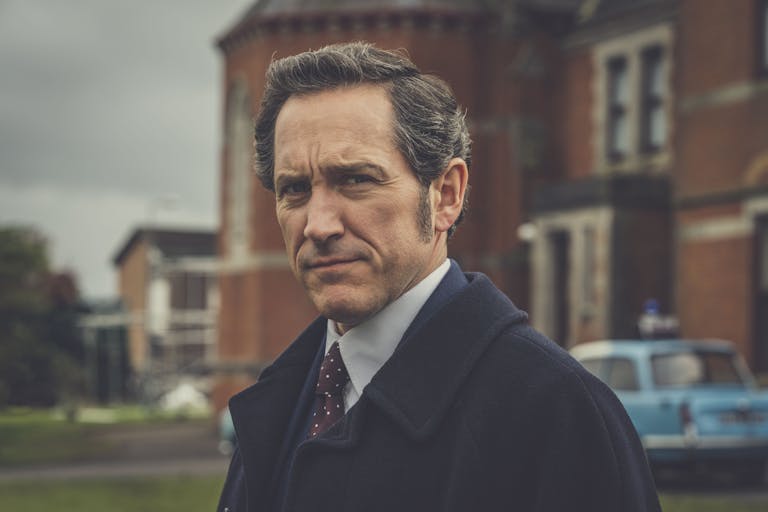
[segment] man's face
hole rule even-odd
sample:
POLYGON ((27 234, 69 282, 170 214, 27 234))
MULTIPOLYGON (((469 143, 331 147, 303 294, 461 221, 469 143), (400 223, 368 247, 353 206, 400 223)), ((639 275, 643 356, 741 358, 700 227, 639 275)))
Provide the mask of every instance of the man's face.
POLYGON ((275 182, 277 218, 282 231, 292 270, 321 314, 336 321, 342 330, 358 324, 377 312, 415 285, 441 263, 447 255, 443 236, 434 236, 431 202, 435 196, 431 188, 420 196, 420 183, 393 142, 393 112, 387 92, 382 87, 366 85, 335 89, 289 99, 280 111, 275 128, 275 182), (419 226, 419 209, 422 199, 427 202, 428 234, 419 226))

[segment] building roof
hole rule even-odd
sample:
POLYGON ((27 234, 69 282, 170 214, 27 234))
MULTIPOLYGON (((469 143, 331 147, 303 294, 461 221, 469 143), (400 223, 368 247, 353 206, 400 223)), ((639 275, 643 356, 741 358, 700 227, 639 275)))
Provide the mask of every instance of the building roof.
POLYGON ((644 11, 668 7, 672 4, 676 3, 676 0, 584 0, 580 6, 581 22, 588 24, 595 24, 619 20, 639 11, 644 11))
MULTIPOLYGON (((381 10, 391 11, 395 10, 476 11, 490 11, 497 10, 501 7, 500 2, 492 0, 257 0, 245 12, 240 21, 256 16, 292 15, 303 13, 334 12, 345 12, 381 10)), ((502 3, 523 5, 527 7, 536 7, 548 10, 574 10, 581 4, 582 0, 515 0, 502 3)), ((621 0, 628 3, 634 0, 621 0)))
POLYGON ((166 257, 203 256, 214 256, 217 252, 217 234, 214 230, 196 229, 180 229, 149 227, 138 227, 131 234, 126 241, 116 253, 113 259, 114 265, 119 266, 138 242, 146 240, 166 257))
POLYGON ((253 16, 267 16, 293 14, 308 12, 314 13, 321 12, 336 12, 407 9, 464 10, 470 10, 487 9, 483 6, 489 2, 466 0, 258 0, 247 10, 243 18, 249 18, 253 16))
POLYGON ((593 44, 624 35, 630 32, 660 23, 668 22, 676 17, 678 0, 584 0, 578 10, 577 22, 570 33, 566 41, 566 45, 572 47, 593 44))
POLYGON ((509 0, 502 2, 495 0, 256 0, 229 29, 222 34, 218 41, 219 46, 223 47, 229 41, 256 24, 279 21, 284 21, 307 17, 319 17, 327 15, 352 16, 356 15, 421 13, 453 16, 490 14, 520 7, 544 12, 563 13, 575 12, 583 0, 509 0))

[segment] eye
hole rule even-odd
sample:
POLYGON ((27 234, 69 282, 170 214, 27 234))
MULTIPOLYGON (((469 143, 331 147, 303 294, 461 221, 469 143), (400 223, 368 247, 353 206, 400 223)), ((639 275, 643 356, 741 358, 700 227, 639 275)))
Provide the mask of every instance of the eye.
POLYGON ((368 175, 364 174, 353 174, 345 176, 343 183, 346 185, 355 185, 365 183, 369 183, 374 181, 372 177, 368 175))
POLYGON ((279 187, 278 194, 279 197, 288 196, 296 196, 305 194, 310 191, 310 186, 309 182, 305 181, 295 181, 291 182, 288 182, 279 187))

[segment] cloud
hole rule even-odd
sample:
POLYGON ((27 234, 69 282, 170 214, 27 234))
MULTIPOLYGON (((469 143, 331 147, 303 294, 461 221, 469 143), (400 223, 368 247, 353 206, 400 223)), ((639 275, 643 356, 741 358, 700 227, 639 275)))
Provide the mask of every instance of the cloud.
POLYGON ((18 221, 36 224, 53 241, 54 263, 73 266, 79 273, 83 290, 92 295, 115 293, 114 278, 108 279, 109 260, 128 230, 147 217, 147 205, 170 192, 180 196, 173 220, 215 225, 218 193, 218 150, 220 142, 220 57, 213 41, 253 2, 249 0, 221 0, 216 2, 87 0, 72 2, 57 0, 7 0, 0 3, 0 217, 0 223, 18 221))
POLYGON ((154 225, 214 229, 211 212, 202 212, 188 209, 182 206, 174 207, 162 204, 160 196, 149 198, 142 196, 133 196, 117 192, 94 194, 89 191, 71 191, 64 195, 58 187, 42 186, 32 188, 0 187, 0 218, 5 225, 44 226, 50 249, 55 255, 56 268, 72 270, 78 277, 82 293, 88 296, 102 296, 112 292, 116 287, 112 258, 136 227, 154 225))

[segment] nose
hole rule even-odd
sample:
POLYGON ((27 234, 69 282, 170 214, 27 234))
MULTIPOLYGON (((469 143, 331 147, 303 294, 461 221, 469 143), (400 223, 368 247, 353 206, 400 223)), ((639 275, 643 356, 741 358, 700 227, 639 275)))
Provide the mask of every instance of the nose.
POLYGON ((340 237, 344 232, 344 225, 342 221, 341 206, 337 198, 335 198, 331 192, 321 187, 315 187, 309 200, 307 206, 307 218, 304 233, 305 237, 320 245, 326 243, 332 239, 340 237))

